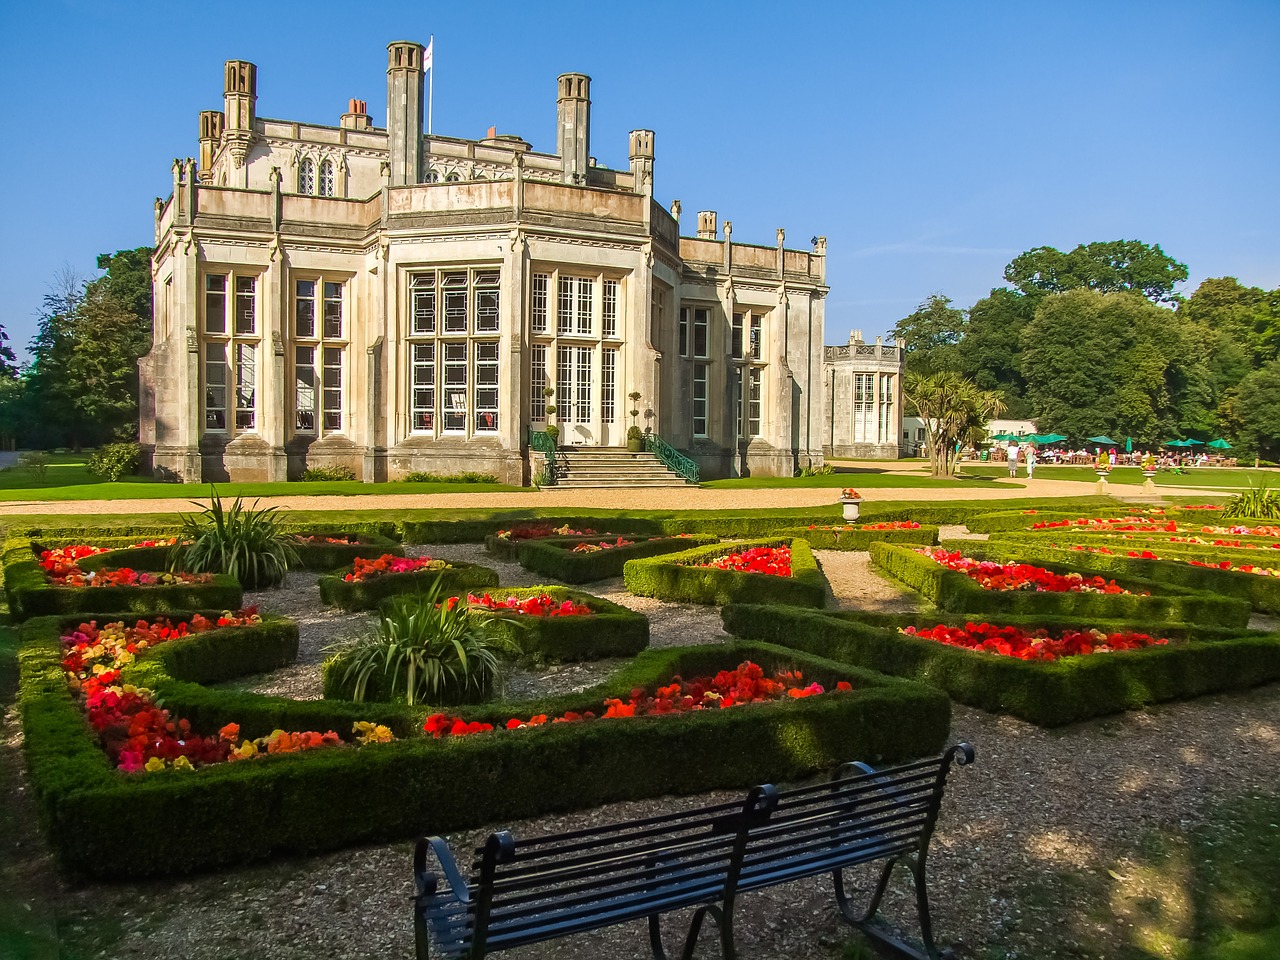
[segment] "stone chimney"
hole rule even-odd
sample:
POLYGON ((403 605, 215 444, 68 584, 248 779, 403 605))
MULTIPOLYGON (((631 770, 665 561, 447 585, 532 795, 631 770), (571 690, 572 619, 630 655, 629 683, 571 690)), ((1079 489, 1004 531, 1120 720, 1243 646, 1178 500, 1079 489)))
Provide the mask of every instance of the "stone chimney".
POLYGON ((717 215, 717 211, 699 211, 697 215, 698 219, 696 236, 701 239, 708 239, 712 240, 717 239, 718 230, 717 215))
POLYGON ((246 61, 231 60, 225 62, 224 106, 224 131, 236 168, 243 167, 253 138, 256 104, 256 65, 246 61))
POLYGON ((652 197, 653 193, 654 151, 654 132, 650 130, 632 130, 630 134, 630 148, 629 152, 631 171, 633 176, 635 192, 652 197))
POLYGON ((368 130, 372 128, 371 118, 368 114, 366 101, 353 98, 349 100, 348 111, 340 119, 340 127, 351 130, 368 130))
POLYGON ((423 45, 410 41, 397 41, 388 45, 387 95, 387 126, 391 187, 422 183, 422 171, 425 165, 423 137, 424 89, 423 45))
POLYGON ((222 140, 225 117, 221 111, 202 111, 199 116, 199 154, 198 161, 199 179, 205 183, 212 183, 213 177, 212 163, 222 140))
POLYGON ((564 183, 586 184, 590 143, 590 77, 584 74, 568 73, 558 76, 557 122, 557 154, 561 158, 564 183))

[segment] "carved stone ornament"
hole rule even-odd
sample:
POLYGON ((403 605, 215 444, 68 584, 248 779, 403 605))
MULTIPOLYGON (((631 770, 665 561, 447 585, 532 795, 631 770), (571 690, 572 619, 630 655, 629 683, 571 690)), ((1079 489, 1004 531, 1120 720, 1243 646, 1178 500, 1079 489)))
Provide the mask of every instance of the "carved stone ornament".
POLYGON ((186 341, 188 352, 199 353, 199 343, 196 328, 189 325, 186 329, 186 341))
POLYGON ((283 357, 285 353, 283 339, 279 331, 273 331, 271 335, 274 355, 278 357, 283 357))

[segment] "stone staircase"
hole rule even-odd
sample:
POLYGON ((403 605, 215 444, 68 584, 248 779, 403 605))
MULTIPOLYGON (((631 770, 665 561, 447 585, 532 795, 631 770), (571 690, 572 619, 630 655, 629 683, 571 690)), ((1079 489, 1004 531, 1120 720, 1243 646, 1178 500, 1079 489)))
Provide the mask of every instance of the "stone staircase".
POLYGON ((661 488, 683 488, 690 486, 677 474, 672 471, 652 452, 632 453, 625 448, 569 446, 559 448, 556 455, 559 468, 559 476, 554 489, 661 488))

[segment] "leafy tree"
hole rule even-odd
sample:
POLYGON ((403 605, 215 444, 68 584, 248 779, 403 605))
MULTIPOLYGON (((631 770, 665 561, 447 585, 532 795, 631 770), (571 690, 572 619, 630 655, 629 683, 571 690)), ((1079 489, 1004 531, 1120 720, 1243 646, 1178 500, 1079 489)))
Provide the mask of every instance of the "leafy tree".
POLYGON ((951 299, 935 292, 910 315, 900 320, 894 328, 893 335, 905 344, 908 372, 929 373, 944 369, 957 370, 960 363, 956 346, 965 334, 965 311, 951 307, 951 299))
POLYGON ((28 346, 33 359, 24 372, 22 431, 27 442, 39 448, 48 448, 69 444, 78 449, 87 439, 75 405, 79 391, 70 370, 71 359, 75 348, 75 322, 84 294, 85 280, 68 264, 56 274, 44 298, 36 335, 28 346))
POLYGON ((1189 349, 1181 327, 1170 320, 1176 315, 1133 294, 1104 294, 1089 290, 1075 290, 1046 297, 1022 335, 1022 370, 1027 382, 1027 395, 1039 428, 1081 438, 1101 432, 1114 436, 1131 436, 1143 442, 1154 442, 1179 425, 1176 406, 1186 388, 1189 349))
POLYGON ((1280 359, 1250 374, 1238 385, 1230 402, 1235 436, 1239 439, 1242 453, 1253 452, 1272 461, 1280 460, 1280 359))
POLYGON ((970 380, 953 371, 944 371, 926 375, 909 372, 904 380, 904 396, 909 410, 923 420, 926 437, 926 447, 933 477, 954 476, 958 459, 957 446, 976 427, 1004 411, 1003 399, 995 392, 981 390, 970 380))
POLYGON ((1025 383, 1021 371, 1021 333, 1033 318, 1035 305, 1032 299, 1003 287, 992 290, 988 296, 976 302, 970 310, 964 336, 958 346, 961 373, 973 379, 980 389, 998 391, 1004 396, 1008 416, 1020 419, 1030 417, 1030 408, 1024 399, 1025 383))
POLYGON ((1188 322, 1223 333, 1241 350, 1255 370, 1275 359, 1280 348, 1280 290, 1268 291, 1255 287, 1244 287, 1234 277, 1208 278, 1200 284, 1192 295, 1179 305, 1179 315, 1188 322))
POLYGON ((1188 277, 1188 267, 1165 254, 1157 243, 1154 247, 1135 240, 1119 240, 1079 245, 1068 253, 1049 247, 1037 247, 1014 258, 1004 271, 1004 278, 1025 295, 1036 297, 1078 289, 1089 289, 1104 293, 1135 292, 1156 303, 1175 302, 1178 298, 1172 289, 1188 277))

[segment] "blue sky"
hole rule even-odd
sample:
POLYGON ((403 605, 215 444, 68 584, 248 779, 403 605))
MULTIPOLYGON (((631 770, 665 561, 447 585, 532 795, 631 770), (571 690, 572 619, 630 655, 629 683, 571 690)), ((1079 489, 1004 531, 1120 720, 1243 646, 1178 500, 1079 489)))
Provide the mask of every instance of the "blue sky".
POLYGON ((435 132, 477 138, 491 125, 554 151, 555 75, 576 70, 593 76, 592 152, 605 166, 627 166, 627 131, 640 126, 656 130, 656 193, 665 206, 679 197, 688 234, 700 209, 716 209, 739 241, 772 244, 776 227, 786 228, 788 245, 805 248, 813 234, 828 236, 827 343, 843 342, 852 328, 883 334, 934 291, 965 307, 1000 283, 1003 266, 1023 249, 1123 238, 1155 243, 1190 267, 1189 291, 1204 277, 1227 275, 1270 289, 1280 284, 1280 2, 1265 0, 1084 2, 702 3, 595 4, 576 12, 562 4, 280 3, 233 9, 185 5, 47 0, 40 4, 5 3, 0 11, 0 78, 8 111, 0 167, 5 213, 0 230, 0 319, 20 352, 34 333, 42 297, 65 264, 93 277, 96 254, 152 242, 152 198, 171 192, 171 158, 196 154, 197 111, 221 107, 223 61, 246 58, 258 64, 260 116, 335 124, 350 97, 366 99, 377 124, 385 123, 385 44, 435 35, 435 132))

